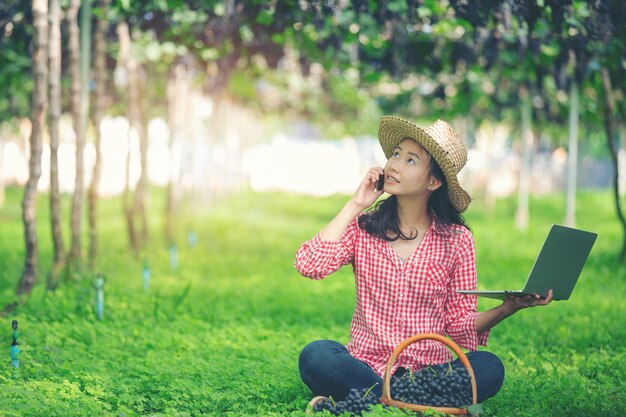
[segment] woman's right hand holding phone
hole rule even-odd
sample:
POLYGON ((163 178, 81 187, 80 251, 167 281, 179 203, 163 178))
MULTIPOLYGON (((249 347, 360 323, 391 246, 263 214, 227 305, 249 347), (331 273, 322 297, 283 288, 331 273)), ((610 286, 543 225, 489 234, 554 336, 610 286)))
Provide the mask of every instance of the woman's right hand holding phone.
POLYGON ((348 225, 353 221, 354 217, 369 207, 382 195, 383 191, 376 188, 380 175, 383 175, 383 169, 379 167, 371 167, 361 182, 353 197, 349 200, 335 217, 320 233, 323 239, 329 241, 339 241, 343 235, 348 225))
POLYGON ((361 182, 352 199, 354 204, 363 210, 371 206, 383 193, 383 189, 377 189, 378 182, 381 175, 384 175, 384 170, 380 167, 371 167, 361 182))

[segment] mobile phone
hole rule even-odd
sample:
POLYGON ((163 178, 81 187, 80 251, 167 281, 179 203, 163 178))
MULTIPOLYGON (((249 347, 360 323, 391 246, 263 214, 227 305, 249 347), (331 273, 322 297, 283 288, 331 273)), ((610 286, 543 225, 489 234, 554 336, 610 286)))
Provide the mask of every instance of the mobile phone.
POLYGON ((384 184, 384 174, 381 174, 378 179, 376 187, 376 190, 379 191, 383 190, 384 184))

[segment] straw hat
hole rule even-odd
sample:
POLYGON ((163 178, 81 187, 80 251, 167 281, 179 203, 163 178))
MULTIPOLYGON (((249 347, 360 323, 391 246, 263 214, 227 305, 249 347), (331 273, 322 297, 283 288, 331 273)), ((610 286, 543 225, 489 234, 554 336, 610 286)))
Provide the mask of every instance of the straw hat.
POLYGON ((464 212, 471 202, 471 198, 467 192, 460 187, 457 175, 467 161, 467 150, 458 136, 447 122, 440 120, 425 128, 421 128, 411 122, 395 116, 382 116, 378 133, 378 138, 386 157, 390 159, 396 146, 408 138, 413 139, 429 152, 441 168, 448 184, 448 197, 453 206, 460 212, 464 212))

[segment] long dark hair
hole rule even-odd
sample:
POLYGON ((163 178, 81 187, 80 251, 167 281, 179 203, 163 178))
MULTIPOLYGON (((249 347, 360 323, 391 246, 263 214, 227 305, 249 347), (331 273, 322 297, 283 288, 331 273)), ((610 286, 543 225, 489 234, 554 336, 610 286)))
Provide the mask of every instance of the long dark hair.
MULTIPOLYGON (((370 234, 381 238, 387 241, 394 241, 401 238, 407 240, 415 239, 418 235, 414 229, 408 236, 400 230, 397 208, 397 197, 393 195, 385 199, 377 202, 371 211, 359 217, 358 222, 359 227, 370 234)), ((429 210, 433 212, 439 225, 448 225, 453 224, 460 225, 469 229, 462 215, 451 203, 448 197, 448 185, 445 176, 437 162, 431 158, 431 174, 443 183, 430 197, 428 203, 429 210)))

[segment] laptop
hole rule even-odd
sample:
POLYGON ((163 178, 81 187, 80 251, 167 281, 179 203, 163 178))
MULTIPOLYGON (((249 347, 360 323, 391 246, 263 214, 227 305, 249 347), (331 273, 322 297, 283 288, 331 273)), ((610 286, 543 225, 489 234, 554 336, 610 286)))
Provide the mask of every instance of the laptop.
POLYGON ((519 290, 501 290, 491 291, 469 290, 457 290, 457 293, 467 294, 503 300, 512 295, 521 297, 526 295, 537 294, 543 296, 547 295, 549 289, 553 289, 553 300, 568 300, 597 237, 596 233, 589 232, 559 225, 553 225, 550 230, 537 257, 523 289, 519 290))

